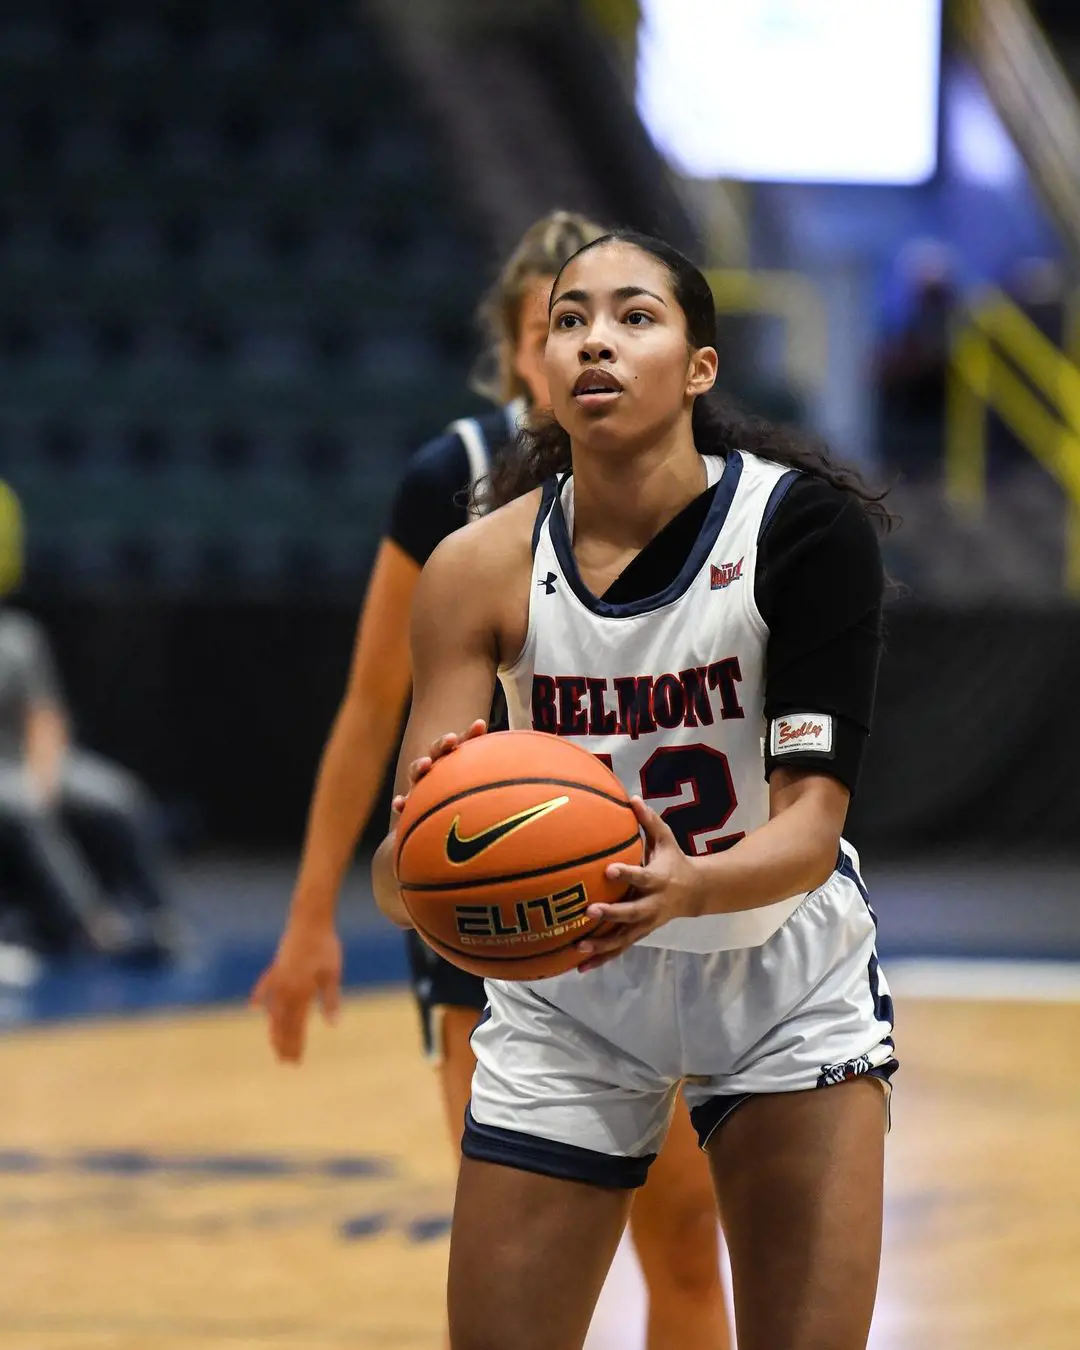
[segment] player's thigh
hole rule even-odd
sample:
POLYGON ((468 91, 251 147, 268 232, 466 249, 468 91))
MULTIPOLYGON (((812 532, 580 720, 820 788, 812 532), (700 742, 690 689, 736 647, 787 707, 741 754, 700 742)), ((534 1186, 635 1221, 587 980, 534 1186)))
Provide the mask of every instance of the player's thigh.
POLYGON ((477 1060, 469 1043, 480 1014, 476 1008, 459 1006, 442 1006, 431 1010, 437 1023, 437 1035, 441 1050, 437 1066, 450 1135, 455 1148, 459 1148, 477 1060))
POLYGON ((627 1217, 631 1191, 550 1176, 466 1157, 462 1160, 455 1203, 449 1267, 448 1308, 452 1350, 580 1350, 627 1217))
POLYGON ((865 1350, 876 1293, 880 1254, 883 1199, 883 1160, 887 1113, 882 1083, 867 1075, 824 1089, 750 1097, 713 1133, 708 1145, 732 1267, 739 1350, 865 1350))
POLYGON ((651 1167, 646 1184, 635 1194, 630 1222, 633 1241, 650 1288, 662 1284, 706 1291, 716 1290, 719 1284, 719 1247, 716 1203, 707 1153, 702 1151, 685 1102, 680 1094, 665 1141, 651 1167))

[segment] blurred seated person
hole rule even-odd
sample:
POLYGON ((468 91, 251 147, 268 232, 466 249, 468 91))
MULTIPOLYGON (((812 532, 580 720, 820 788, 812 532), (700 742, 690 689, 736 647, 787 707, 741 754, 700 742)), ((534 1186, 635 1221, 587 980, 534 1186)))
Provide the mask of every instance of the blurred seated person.
POLYGON ((21 924, 20 940, 43 954, 62 955, 88 950, 119 957, 163 960, 174 954, 175 938, 145 790, 126 770, 71 745, 69 722, 47 637, 38 623, 25 614, 0 606, 0 898, 21 924), (142 920, 134 931, 125 911, 132 905, 142 920))

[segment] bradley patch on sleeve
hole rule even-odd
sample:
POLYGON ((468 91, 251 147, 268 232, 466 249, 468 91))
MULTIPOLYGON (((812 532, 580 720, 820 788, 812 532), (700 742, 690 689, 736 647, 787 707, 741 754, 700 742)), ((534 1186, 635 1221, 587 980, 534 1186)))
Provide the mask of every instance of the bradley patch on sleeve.
POLYGON ((811 753, 831 758, 834 753, 834 720, 831 715, 812 713, 796 713, 774 718, 770 724, 769 751, 771 758, 781 758, 786 755, 811 753))

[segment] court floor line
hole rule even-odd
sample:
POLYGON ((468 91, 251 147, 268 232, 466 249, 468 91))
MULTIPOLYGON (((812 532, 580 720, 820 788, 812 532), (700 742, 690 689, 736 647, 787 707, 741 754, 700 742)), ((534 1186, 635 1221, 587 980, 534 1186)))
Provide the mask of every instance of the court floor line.
POLYGON ((1080 1002, 1080 962, 926 958, 891 960, 884 965, 892 992, 900 998, 968 1001, 1037 1002, 1070 1003, 1080 1002))

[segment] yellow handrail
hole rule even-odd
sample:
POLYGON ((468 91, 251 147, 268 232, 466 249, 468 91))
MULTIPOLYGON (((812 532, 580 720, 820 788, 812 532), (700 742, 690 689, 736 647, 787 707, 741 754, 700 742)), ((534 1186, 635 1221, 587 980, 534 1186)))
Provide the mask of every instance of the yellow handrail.
POLYGON ((798 273, 782 271, 725 269, 714 269, 705 273, 713 292, 717 311, 723 313, 759 314, 778 317, 785 321, 787 376, 795 387, 820 389, 825 383, 828 360, 827 335, 827 318, 822 298, 813 283, 798 273))
POLYGON ((23 572, 23 541, 24 537, 22 512, 19 500, 8 484, 0 479, 0 597, 16 589, 21 581, 23 572))
POLYGON ((1080 596, 1080 370, 1002 293, 988 289, 979 296, 953 334, 946 417, 946 491, 953 504, 969 511, 981 511, 986 499, 986 410, 994 410, 1028 451, 1060 485, 1068 500, 1064 585, 1070 595, 1080 596))

